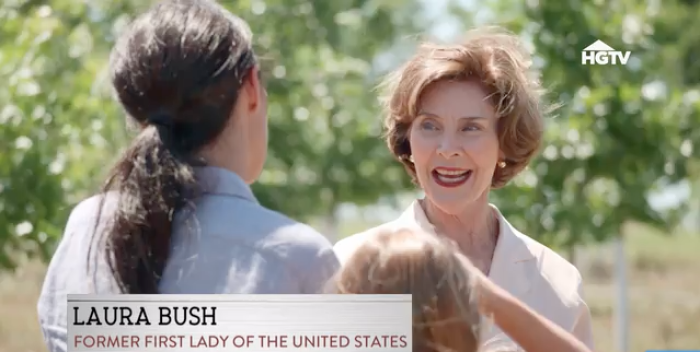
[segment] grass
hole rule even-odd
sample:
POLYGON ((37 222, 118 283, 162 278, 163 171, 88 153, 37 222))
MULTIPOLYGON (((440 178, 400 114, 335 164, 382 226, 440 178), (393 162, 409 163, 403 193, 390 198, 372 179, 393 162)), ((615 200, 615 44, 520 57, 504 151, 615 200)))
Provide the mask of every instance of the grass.
MULTIPOLYGON (((700 280, 697 273, 700 269, 700 236, 687 235, 661 236, 641 226, 632 226, 626 230, 627 241, 626 245, 629 280, 628 291, 630 299, 630 352, 644 351, 651 349, 690 349, 700 347, 700 291, 700 280)), ((44 265, 30 261, 14 274, 0 274, 0 311, 5 319, 0 319, 0 352, 34 352, 45 351, 38 326, 35 307, 45 269, 44 265)), ((608 245, 580 249, 577 262, 587 283, 585 294, 591 308, 597 351, 614 351, 614 287, 612 279, 612 266, 613 254, 608 245)))
MULTIPOLYGON (((687 350, 700 347, 700 294, 700 281, 697 274, 700 269, 700 236, 687 234, 668 237, 661 236, 638 225, 627 230, 626 249, 627 259, 629 310, 630 329, 629 334, 629 352, 652 350, 687 350)), ((585 294, 593 316, 594 334, 599 351, 615 351, 614 336, 614 287, 612 277, 613 254, 610 248, 597 247, 587 249, 578 264, 586 281, 585 294)))
POLYGON ((30 262, 23 266, 13 274, 0 274, 0 311, 6 319, 0 319, 0 352, 33 352, 46 351, 41 337, 36 310, 36 304, 45 271, 45 266, 35 262, 30 262))

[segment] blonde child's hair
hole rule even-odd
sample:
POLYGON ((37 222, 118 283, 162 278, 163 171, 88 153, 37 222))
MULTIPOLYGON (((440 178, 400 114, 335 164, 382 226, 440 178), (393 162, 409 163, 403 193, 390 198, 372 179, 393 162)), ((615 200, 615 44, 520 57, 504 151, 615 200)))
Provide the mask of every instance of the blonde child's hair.
POLYGON ((467 258, 463 256, 452 242, 418 231, 404 229, 396 231, 388 231, 377 235, 366 241, 349 259, 333 281, 333 288, 336 293, 345 294, 413 294, 413 352, 476 352, 478 347, 480 319, 475 297, 475 285, 476 277, 472 272, 467 258))

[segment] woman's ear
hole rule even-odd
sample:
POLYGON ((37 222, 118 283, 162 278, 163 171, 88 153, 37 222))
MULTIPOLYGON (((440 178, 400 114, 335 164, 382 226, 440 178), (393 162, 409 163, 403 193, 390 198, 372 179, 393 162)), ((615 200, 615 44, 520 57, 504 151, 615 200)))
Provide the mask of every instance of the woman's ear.
POLYGON ((260 73, 259 66, 255 65, 248 74, 243 84, 243 91, 246 97, 240 100, 246 104, 244 107, 247 113, 254 113, 264 104, 266 92, 260 79, 260 73))

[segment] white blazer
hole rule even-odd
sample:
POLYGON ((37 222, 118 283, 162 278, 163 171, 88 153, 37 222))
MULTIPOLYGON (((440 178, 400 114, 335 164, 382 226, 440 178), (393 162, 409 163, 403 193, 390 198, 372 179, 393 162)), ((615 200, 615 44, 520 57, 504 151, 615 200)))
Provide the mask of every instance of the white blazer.
MULTIPOLYGON (((593 342, 590 313, 587 305, 582 298, 581 288, 582 280, 580 273, 573 265, 552 250, 520 232, 509 223, 495 206, 491 205, 497 211, 500 227, 500 231, 493 258, 489 278, 533 309, 570 332, 593 350, 593 342)), ((418 201, 414 201, 408 209, 397 219, 338 241, 334 247, 338 259, 343 265, 360 245, 369 237, 383 231, 404 228, 415 228, 435 234, 435 230, 428 220, 418 201)), ((485 320, 481 336, 482 345, 511 345, 521 351, 499 328, 485 320)))

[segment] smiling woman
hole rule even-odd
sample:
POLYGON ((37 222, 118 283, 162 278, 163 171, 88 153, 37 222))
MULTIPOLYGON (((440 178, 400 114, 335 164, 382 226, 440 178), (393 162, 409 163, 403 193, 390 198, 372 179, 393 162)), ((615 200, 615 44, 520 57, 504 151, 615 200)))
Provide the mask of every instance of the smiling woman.
MULTIPOLYGON (((383 85, 386 90, 385 99, 387 142, 391 151, 425 193, 425 198, 415 201, 399 219, 345 239, 336 244, 335 250, 341 262, 345 262, 368 239, 383 231, 405 228, 419 229, 454 241, 474 265, 505 290, 591 346, 592 342, 589 311, 580 294, 581 276, 575 267, 551 250, 515 229, 488 200, 490 191, 504 186, 527 166, 541 145, 544 117, 548 110, 542 102, 541 85, 530 70, 530 59, 518 37, 492 27, 470 31, 461 43, 452 45, 424 44, 407 63, 387 77, 383 85)), ((495 341, 508 339, 497 327, 482 330, 481 341, 495 341)))
POLYGON ((442 81, 434 83, 423 92, 421 109, 408 132, 409 147, 412 153, 409 161, 415 165, 415 176, 420 184, 442 210, 449 213, 459 213, 465 207, 487 196, 489 189, 493 182, 497 162, 504 166, 505 155, 499 148, 497 118, 494 106, 487 101, 489 93, 479 83, 472 80, 463 81, 442 81))

